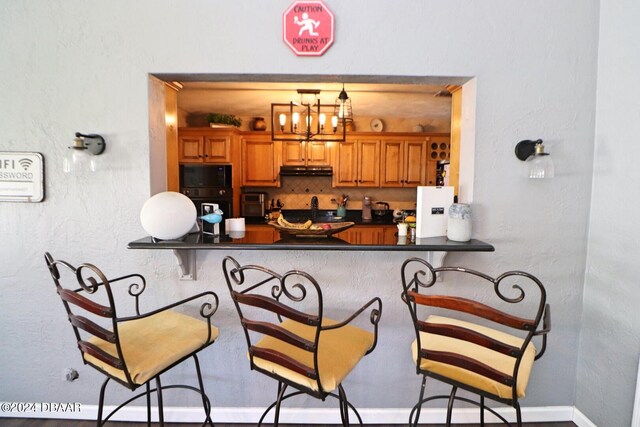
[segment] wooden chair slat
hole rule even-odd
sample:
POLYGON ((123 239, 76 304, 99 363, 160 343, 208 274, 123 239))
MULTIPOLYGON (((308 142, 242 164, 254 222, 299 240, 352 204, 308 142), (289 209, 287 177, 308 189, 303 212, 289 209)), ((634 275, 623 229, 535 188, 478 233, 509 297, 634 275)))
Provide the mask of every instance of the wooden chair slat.
POLYGON ((124 369, 124 365, 122 361, 118 358, 111 355, 102 350, 96 346, 88 342, 84 341, 79 341, 78 345, 82 351, 118 369, 124 369))
POLYGON ((245 319, 241 322, 250 330, 271 336, 302 349, 311 352, 315 351, 316 347, 313 342, 305 339, 275 324, 267 322, 255 321, 245 319))
POLYGON ((454 353, 433 351, 422 349, 420 353, 422 357, 434 361, 456 366, 473 372, 499 382, 510 387, 513 385, 513 377, 505 374, 493 368, 471 358, 454 353))
POLYGON ((295 372, 312 379, 318 379, 317 372, 313 369, 275 350, 260 348, 253 345, 250 349, 250 353, 255 357, 261 358, 280 365, 295 372))
POLYGON ((73 325, 86 331, 91 334, 108 342, 112 343, 116 342, 116 334, 98 325, 92 321, 84 317, 71 314, 69 318, 72 324, 73 325))
POLYGON ((233 292, 233 297, 237 302, 248 305, 265 309, 280 315, 307 325, 316 326, 320 324, 320 322, 318 318, 296 310, 270 298, 261 295, 249 294, 244 294, 237 292, 233 292))
POLYGON ((473 343, 490 349, 503 354, 514 357, 518 357, 521 353, 521 349, 504 343, 500 341, 475 331, 465 328, 453 325, 441 324, 419 321, 417 322, 419 329, 424 332, 458 339, 473 343))
POLYGON ((487 305, 471 300, 465 298, 441 295, 426 295, 420 294, 414 291, 408 291, 407 293, 410 299, 416 303, 422 305, 449 309, 475 315, 517 329, 530 331, 535 328, 535 321, 515 316, 505 313, 487 305))
POLYGON ((80 307, 92 313, 102 317, 113 317, 113 311, 110 307, 104 306, 88 299, 88 298, 78 294, 77 292, 66 289, 59 289, 58 292, 61 298, 65 301, 71 303, 80 307))

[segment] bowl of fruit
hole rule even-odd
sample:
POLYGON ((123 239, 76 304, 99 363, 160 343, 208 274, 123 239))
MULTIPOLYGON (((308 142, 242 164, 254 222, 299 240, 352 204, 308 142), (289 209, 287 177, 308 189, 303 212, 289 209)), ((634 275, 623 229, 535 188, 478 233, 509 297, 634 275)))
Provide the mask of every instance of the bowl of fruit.
POLYGON ((280 233, 298 237, 305 236, 328 236, 345 230, 353 226, 355 222, 341 222, 315 223, 310 220, 298 223, 290 222, 281 215, 274 221, 267 223, 277 229, 280 233))

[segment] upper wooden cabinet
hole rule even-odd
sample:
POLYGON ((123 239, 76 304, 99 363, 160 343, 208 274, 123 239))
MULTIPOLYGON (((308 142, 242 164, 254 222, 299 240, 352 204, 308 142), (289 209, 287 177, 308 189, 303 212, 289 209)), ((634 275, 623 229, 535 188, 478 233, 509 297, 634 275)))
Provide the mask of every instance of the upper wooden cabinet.
POLYGON ((383 139, 381 143, 380 184, 381 187, 414 187, 427 185, 427 148, 428 138, 422 136, 420 137, 383 139))
POLYGON ((298 166, 327 166, 331 164, 331 160, 330 151, 332 142, 322 141, 282 141, 282 161, 283 165, 298 166))
POLYGON ((372 138, 364 138, 350 137, 344 142, 337 143, 335 153, 333 181, 332 183, 334 187, 380 187, 380 139, 372 138))
POLYGON ((217 129, 195 128, 191 129, 185 128, 180 130, 178 141, 178 157, 180 163, 231 163, 231 146, 238 137, 238 132, 232 129, 217 129))
POLYGON ((245 134, 241 139, 241 159, 242 181, 242 186, 271 187, 278 187, 280 183, 279 173, 282 162, 281 152, 282 146, 280 141, 271 141, 271 134, 263 133, 256 133, 254 134, 245 134))

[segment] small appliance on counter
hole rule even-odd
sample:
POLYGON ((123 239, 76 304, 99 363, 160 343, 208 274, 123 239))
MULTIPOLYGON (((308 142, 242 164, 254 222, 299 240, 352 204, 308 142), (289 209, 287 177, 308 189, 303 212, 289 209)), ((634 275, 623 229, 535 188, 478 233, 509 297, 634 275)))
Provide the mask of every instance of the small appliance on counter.
POLYGON ((447 235, 448 212, 454 198, 454 187, 450 186, 446 187, 426 186, 417 187, 416 233, 417 238, 421 238, 443 236, 447 235))
POLYGON ((266 203, 267 197, 267 193, 263 192, 249 192, 241 194, 241 216, 248 218, 264 218, 267 212, 267 207, 266 203))
POLYGON ((373 208, 372 211, 373 215, 378 218, 383 218, 385 217, 391 212, 388 203, 380 201, 375 203, 373 208))
POLYGON ((363 197, 362 208, 362 220, 364 221, 371 220, 372 218, 372 206, 371 197, 369 196, 365 196, 363 197))

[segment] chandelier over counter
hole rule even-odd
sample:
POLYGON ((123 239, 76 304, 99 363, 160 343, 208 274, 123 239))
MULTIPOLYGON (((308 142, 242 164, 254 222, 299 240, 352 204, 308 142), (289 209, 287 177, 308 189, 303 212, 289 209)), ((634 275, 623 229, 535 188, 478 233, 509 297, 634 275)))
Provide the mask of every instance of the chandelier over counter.
POLYGON ((314 89, 298 89, 297 91, 301 98, 300 103, 271 103, 271 136, 273 141, 302 141, 315 140, 344 142, 346 138, 346 128, 353 120, 350 100, 343 88, 335 104, 322 104, 319 98, 320 90, 314 89))

